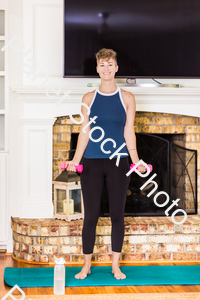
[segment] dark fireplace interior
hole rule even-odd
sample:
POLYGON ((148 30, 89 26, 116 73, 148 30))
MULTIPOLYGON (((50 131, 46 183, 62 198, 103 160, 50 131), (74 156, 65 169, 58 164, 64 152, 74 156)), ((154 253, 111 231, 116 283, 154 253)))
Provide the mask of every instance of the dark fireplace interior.
MULTIPOLYGON (((176 206, 169 211, 169 215, 171 215, 175 209, 183 209, 188 214, 197 214, 197 150, 186 149, 184 146, 184 134, 156 134, 136 133, 137 146, 139 158, 148 164, 153 165, 153 170, 148 176, 143 178, 134 172, 130 175, 131 179, 127 193, 124 215, 127 216, 165 216, 165 210, 171 205, 172 201, 179 198, 178 207, 176 206), (154 202, 153 198, 160 191, 166 192, 169 196, 170 199, 167 205, 163 207, 158 207, 154 202), (158 188, 148 197, 148 193, 153 190, 154 184, 150 182, 142 191, 140 188, 155 172, 157 175, 153 180, 158 183, 158 188)), ((106 184, 105 180, 102 194, 101 211, 101 217, 109 217, 109 201, 106 184)), ((78 137, 78 134, 71 133, 71 148, 69 158, 69 160, 73 159, 78 137)), ((162 205, 166 200, 166 196, 162 194, 157 197, 157 204, 162 205)), ((131 165, 132 163, 129 155, 129 161, 131 165)))

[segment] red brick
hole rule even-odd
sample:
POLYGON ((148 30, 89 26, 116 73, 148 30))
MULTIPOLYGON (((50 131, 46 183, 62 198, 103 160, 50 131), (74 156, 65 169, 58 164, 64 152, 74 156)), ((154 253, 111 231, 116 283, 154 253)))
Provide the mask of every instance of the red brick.
POLYGON ((26 244, 33 245, 33 238, 28 236, 26 236, 24 241, 25 241, 26 244))
POLYGON ((196 253, 173 253, 173 260, 195 260, 196 258, 196 253))
MULTIPOLYGON (((72 261, 77 262, 79 261, 82 262, 84 261, 84 256, 82 255, 72 255, 72 261)), ((91 261, 95 261, 95 257, 97 256, 93 255, 92 256, 91 261)))
POLYGON ((189 126, 185 127, 187 128, 187 133, 192 133, 192 134, 196 133, 200 133, 200 126, 198 125, 196 126, 189 126))
MULTIPOLYGON (((174 226, 175 234, 182 234, 183 230, 182 229, 182 223, 181 225, 177 225, 175 224, 174 226)), ((176 221, 177 221, 177 220, 176 219, 176 221)))
MULTIPOLYGON (((111 235, 112 227, 110 226, 97 226, 97 228, 100 227, 100 228, 104 228, 105 232, 104 230, 104 235, 111 235)), ((127 236, 127 233, 126 234, 127 236)))
POLYGON ((170 235, 155 235, 151 236, 150 234, 149 239, 149 243, 158 243, 156 244, 161 243, 171 243, 172 241, 172 236, 170 235))
POLYGON ((124 244, 122 248, 122 252, 126 253, 129 252, 134 252, 135 250, 135 246, 134 245, 130 245, 124 244))
POLYGON ((152 254, 148 254, 148 259, 151 260, 170 260, 171 258, 171 254, 169 253, 161 253, 163 254, 159 253, 150 253, 152 254))
POLYGON ((146 218, 145 217, 141 218, 143 217, 135 217, 134 219, 136 223, 140 225, 141 224, 147 224, 145 221, 146 218))
POLYGON ((44 246, 44 254, 48 255, 51 254, 57 254, 58 252, 57 246, 44 246))
POLYGON ((68 245, 70 246, 60 246, 60 253, 63 254, 78 254, 80 253, 81 255, 82 250, 82 246, 78 246, 70 245, 72 246, 68 245))
POLYGON ((159 252, 159 245, 157 244, 152 244, 154 245, 150 244, 145 244, 141 245, 136 245, 136 252, 140 252, 144 253, 149 252, 159 252))
POLYGON ((157 217, 153 217, 154 222, 157 224, 157 230, 158 234, 165 234, 165 222, 164 222, 160 219, 157 217))
POLYGON ((174 124, 174 117, 154 117, 154 124, 174 124))
POLYGON ((21 224, 17 224, 16 228, 16 232, 21 234, 22 230, 22 225, 21 224))
MULTIPOLYGON (((50 226, 57 227, 59 227, 59 222, 57 220, 51 219, 50 220, 50 226)), ((42 226, 47 226, 48 224, 49 223, 45 224, 42 224, 42 226)))
MULTIPOLYGON (((17 242, 16 241, 13 245, 15 249, 15 250, 20 251, 21 251, 21 244, 20 244, 17 242)), ((24 245, 23 244, 23 246, 24 246, 24 245)), ((24 247, 23 248, 24 250, 24 247)))
POLYGON ((98 226, 97 224, 96 229, 96 235, 101 235, 99 236, 104 235, 110 235, 111 233, 111 228, 109 225, 109 232, 108 230, 103 227, 105 226, 98 226))
POLYGON ((125 217, 125 220, 131 225, 138 225, 136 221, 135 221, 133 217, 129 216, 130 217, 125 217))
POLYGON ((197 235, 192 235, 180 234, 178 235, 174 235, 174 243, 193 243, 197 242, 197 235))
POLYGON ((97 255, 96 256, 96 261, 112 261, 112 254, 99 254, 97 255))
POLYGON ((192 224, 192 233, 200 233, 200 224, 192 224))
POLYGON ((29 251, 29 246, 25 244, 21 244, 21 252, 23 252, 28 253, 29 251))
POLYGON ((29 261, 35 261, 35 255, 27 254, 26 260, 29 261))
MULTIPOLYGON (((56 244, 65 245, 69 245, 72 239, 72 237, 68 237, 70 236, 66 237, 61 237, 57 239, 59 239, 59 243, 56 244)), ((76 243, 71 243, 74 244, 76 243)))
POLYGON ((194 252, 197 251, 199 252, 200 250, 200 244, 196 244, 198 243, 194 244, 186 244, 186 250, 187 252, 192 251, 194 252))
POLYGON ((186 222, 183 223, 183 233, 191 233, 191 223, 190 223, 186 221, 186 222))
POLYGON ((68 234, 72 236, 73 235, 77 235, 77 225, 75 221, 70 221, 69 224, 70 234, 68 234))
POLYGON ((126 235, 130 235, 131 233, 131 227, 125 220, 124 223, 124 234, 126 235))
POLYGON ((148 227, 148 233, 151 234, 156 234, 157 232, 157 228, 156 224, 149 224, 148 227))
MULTIPOLYGON (((68 236, 69 228, 69 226, 67 225, 65 226, 61 226, 60 229, 60 236, 68 236)), ((82 231, 78 233, 81 235, 82 233, 82 231)))
POLYGON ((32 254, 42 254, 42 247, 40 246, 32 246, 32 254))
POLYGON ((138 125, 142 124, 143 125, 151 124, 152 120, 152 118, 150 117, 135 117, 135 124, 138 125))
POLYGON ((77 231, 77 235, 82 235, 83 221, 82 219, 78 219, 80 220, 76 220, 78 228, 77 231))
POLYGON ((142 125, 141 131, 140 129, 138 132, 153 133, 162 133, 162 126, 155 125, 151 125, 145 126, 147 125, 142 125))
POLYGON ((49 262, 49 256, 47 255, 39 255, 39 262, 49 262))
POLYGON ((97 226, 104 226, 104 224, 102 220, 102 218, 98 218, 97 226))
POLYGON ((22 234, 24 235, 28 235, 28 225, 22 225, 22 234))
POLYGON ((94 249, 93 252, 96 253, 105 253, 109 252, 109 249, 107 245, 94 245, 94 249))
POLYGON ((59 227, 55 226, 51 226, 51 237, 54 236, 59 236, 59 227))
MULTIPOLYGON (((105 217, 99 217, 99 220, 101 220, 104 226, 111 226, 112 225, 111 220, 111 218, 105 217)), ((124 218, 124 223, 127 223, 125 219, 124 218)))
POLYGON ((36 238, 36 245, 46 245, 46 239, 41 237, 37 237, 39 238, 36 238))
MULTIPOLYGON (((132 224, 131 227, 131 234, 139 234, 140 233, 139 229, 140 230, 139 224, 132 224)), ((148 228, 147 229, 148 231, 148 228)))
MULTIPOLYGON (((66 262, 69 261, 70 261, 70 255, 56 255, 56 258, 60 258, 63 257, 66 262)), ((55 262, 54 255, 49 255, 49 261, 51 262, 55 262)))
POLYGON ((18 259, 20 259, 24 260, 24 253, 19 252, 17 256, 18 259))
POLYGON ((140 234, 148 234, 148 224, 142 224, 144 225, 140 225, 140 234))
POLYGON ((196 118, 194 117, 176 117, 176 124, 196 124, 196 118))
POLYGON ((122 254, 122 260, 126 260, 126 261, 130 260, 130 261, 134 260, 132 261, 139 260, 145 260, 145 254, 122 254))
POLYGON ((176 126, 171 125, 173 126, 168 125, 170 126, 164 126, 164 133, 171 133, 176 134, 181 133, 185 133, 185 126, 175 125, 176 126))
POLYGON ((125 244, 128 239, 129 242, 128 243, 133 244, 147 243, 147 239, 149 237, 145 235, 146 236, 142 235, 136 236, 137 235, 133 236, 135 235, 131 236, 124 237, 124 242, 125 244))
POLYGON ((45 227, 41 226, 41 236, 49 236, 49 226, 43 226, 45 227))
POLYGON ((30 226, 30 236, 37 236, 38 228, 38 226, 32 225, 34 226, 30 226))
POLYGON ((184 249, 184 245, 182 244, 162 244, 161 247, 161 252, 171 252, 182 251, 183 253, 184 249))

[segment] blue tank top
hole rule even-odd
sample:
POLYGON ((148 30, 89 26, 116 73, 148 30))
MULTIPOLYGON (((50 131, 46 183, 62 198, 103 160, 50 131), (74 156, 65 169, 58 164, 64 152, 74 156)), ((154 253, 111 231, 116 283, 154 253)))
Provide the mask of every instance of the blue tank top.
MULTIPOLYGON (((98 142, 94 142, 89 137, 89 140, 83 155, 83 157, 88 158, 108 158, 124 143, 126 143, 124 136, 124 128, 126 120, 126 107, 123 100, 120 88, 118 86, 116 91, 112 93, 107 94, 100 91, 98 87, 95 91, 94 96, 91 102, 90 107, 90 113, 89 118, 97 116, 95 120, 96 123, 90 123, 91 129, 97 126, 102 128, 105 134, 103 138, 98 142), (106 142, 103 147, 105 151, 111 151, 108 155, 102 151, 100 147, 101 143, 108 138, 113 139, 116 143, 116 148, 113 147, 113 142, 111 141, 106 142)), ((92 132, 92 139, 96 140, 101 137, 102 133, 101 129, 97 129, 92 132)), ((124 147, 118 153, 127 153, 127 155, 123 155, 120 157, 124 157, 128 156, 128 150, 125 144, 124 147)), ((117 157, 118 155, 113 156, 117 157)))

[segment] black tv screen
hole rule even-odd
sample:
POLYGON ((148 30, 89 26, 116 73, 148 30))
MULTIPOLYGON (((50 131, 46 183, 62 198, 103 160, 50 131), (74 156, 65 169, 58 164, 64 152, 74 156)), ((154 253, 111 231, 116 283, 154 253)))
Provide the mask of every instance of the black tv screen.
POLYGON ((64 64, 63 77, 100 77, 96 71, 96 61, 95 54, 102 48, 110 48, 117 52, 117 56, 119 69, 115 77, 147 78, 151 77, 160 78, 200 78, 200 0, 97 0, 64 0, 64 64))

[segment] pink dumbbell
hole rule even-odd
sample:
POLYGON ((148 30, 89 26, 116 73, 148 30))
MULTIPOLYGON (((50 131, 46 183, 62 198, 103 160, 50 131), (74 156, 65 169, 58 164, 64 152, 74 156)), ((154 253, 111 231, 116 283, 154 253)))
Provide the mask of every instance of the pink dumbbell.
MULTIPOLYGON (((152 172, 153 168, 151 164, 148 164, 149 169, 150 167, 150 172, 152 172)), ((130 167, 131 170, 135 165, 136 164, 131 164, 130 167)), ((138 170, 138 167, 137 168, 138 170)), ((134 170, 134 172, 135 172, 135 171, 134 170)))
MULTIPOLYGON (((79 166, 75 166, 77 172, 82 173, 83 169, 83 165, 77 165, 79 166)), ((68 167, 69 164, 66 165, 66 163, 64 160, 61 164, 61 169, 64 170, 68 167)))

